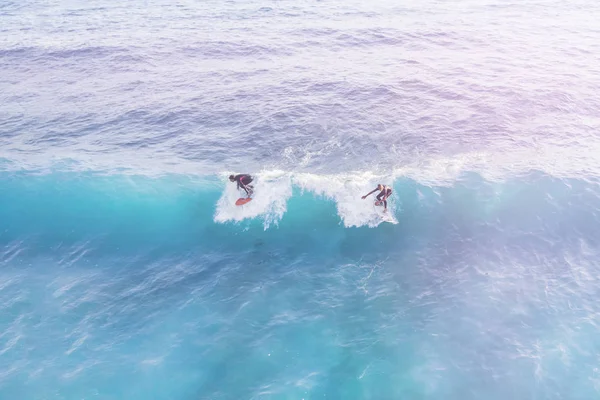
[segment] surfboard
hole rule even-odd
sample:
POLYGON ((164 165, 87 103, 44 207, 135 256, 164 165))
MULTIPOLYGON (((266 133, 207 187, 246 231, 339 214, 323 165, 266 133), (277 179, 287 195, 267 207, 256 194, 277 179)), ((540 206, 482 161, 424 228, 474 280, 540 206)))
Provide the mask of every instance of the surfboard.
POLYGON ((251 198, 240 198, 235 202, 236 206, 240 206, 245 204, 251 201, 253 199, 251 198))
MULTIPOLYGON (((383 222, 386 222, 394 224, 398 224, 398 221, 394 218, 393 214, 390 214, 390 209, 386 212, 382 209, 375 210, 383 222)), ((383 207, 383 201, 376 200, 374 204, 376 207, 380 207, 379 206, 383 207)))
POLYGON ((388 212, 383 212, 383 210, 380 211, 377 212, 377 213, 381 219, 382 222, 387 222, 393 224, 398 224, 398 222, 395 218, 393 214, 392 215, 388 209, 388 212))
POLYGON ((383 222, 387 222, 393 224, 398 224, 398 220, 397 222, 392 216, 388 215, 381 215, 381 219, 383 222))

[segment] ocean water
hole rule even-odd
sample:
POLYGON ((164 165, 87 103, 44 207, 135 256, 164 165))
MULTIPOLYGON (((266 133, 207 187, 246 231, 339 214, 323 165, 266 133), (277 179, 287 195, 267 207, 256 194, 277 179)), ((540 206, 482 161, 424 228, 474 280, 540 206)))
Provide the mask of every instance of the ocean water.
POLYGON ((0 399, 175 399, 332 399, 413 400, 596 399, 600 396, 600 3, 592 1, 510 0, 224 1, 0 0, 0 399), (251 173, 255 178, 255 199, 241 208, 233 204, 241 194, 226 178, 230 173, 251 173), (387 221, 371 199, 360 199, 380 182, 393 187, 387 221))

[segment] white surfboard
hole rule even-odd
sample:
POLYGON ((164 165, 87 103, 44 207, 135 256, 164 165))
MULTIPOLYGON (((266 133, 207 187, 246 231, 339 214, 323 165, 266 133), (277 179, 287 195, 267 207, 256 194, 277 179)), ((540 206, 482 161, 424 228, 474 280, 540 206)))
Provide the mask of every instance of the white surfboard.
POLYGON ((386 211, 384 211, 383 204, 383 202, 377 201, 373 204, 375 205, 375 209, 377 213, 381 218, 382 222, 388 222, 394 224, 398 224, 398 222, 395 218, 393 214, 390 210, 386 211))

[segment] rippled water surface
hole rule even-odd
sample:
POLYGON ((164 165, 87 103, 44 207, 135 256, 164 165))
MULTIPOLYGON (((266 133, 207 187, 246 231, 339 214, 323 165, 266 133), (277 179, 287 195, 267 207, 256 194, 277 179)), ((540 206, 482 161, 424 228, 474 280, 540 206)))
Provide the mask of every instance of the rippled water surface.
POLYGON ((30 1, 0 1, 0 398, 12 399, 544 399, 594 399, 600 395, 599 283, 600 263, 600 3, 589 1, 344 1, 30 1), (255 199, 241 208, 233 204, 240 194, 226 176, 245 171, 255 176, 255 199), (387 218, 364 196, 380 182, 393 187, 387 218))

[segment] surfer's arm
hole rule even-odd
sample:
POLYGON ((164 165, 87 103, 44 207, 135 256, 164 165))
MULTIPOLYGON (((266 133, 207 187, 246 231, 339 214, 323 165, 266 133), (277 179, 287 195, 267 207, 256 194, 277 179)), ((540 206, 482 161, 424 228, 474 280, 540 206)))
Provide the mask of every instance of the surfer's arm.
POLYGON ((377 191, 378 190, 377 188, 373 190, 364 196, 362 196, 362 199, 364 199, 369 196, 373 193, 377 191))

